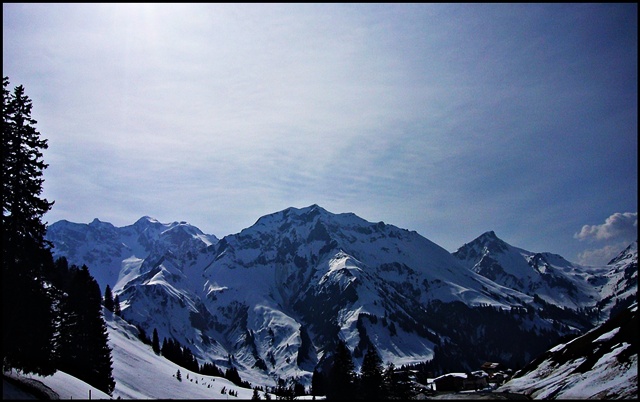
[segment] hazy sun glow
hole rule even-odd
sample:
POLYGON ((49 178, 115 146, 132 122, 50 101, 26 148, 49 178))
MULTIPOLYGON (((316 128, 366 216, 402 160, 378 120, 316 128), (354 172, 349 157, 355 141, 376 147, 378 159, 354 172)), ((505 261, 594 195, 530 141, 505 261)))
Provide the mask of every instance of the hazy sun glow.
MULTIPOLYGON (((615 213, 637 212, 637 4, 492 4, 162 4, 3 4, 3 71, 14 85, 22 84, 34 101, 34 114, 49 142, 44 187, 46 197, 57 202, 45 219, 91 222, 95 217, 124 226, 147 214, 162 221, 185 220, 219 237, 244 229, 258 216, 287 208, 318 204, 332 212, 353 212, 370 221, 383 220, 421 233, 452 251, 479 234, 492 229, 516 243, 574 258, 588 246, 572 236, 585 225, 598 225, 615 213)), ((591 244, 596 252, 614 244, 591 244)))

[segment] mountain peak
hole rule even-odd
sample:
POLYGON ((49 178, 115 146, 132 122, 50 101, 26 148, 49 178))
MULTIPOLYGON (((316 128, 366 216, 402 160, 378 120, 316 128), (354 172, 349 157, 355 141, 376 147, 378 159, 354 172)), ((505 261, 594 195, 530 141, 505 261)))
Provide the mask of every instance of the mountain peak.
POLYGON ((262 216, 256 221, 256 225, 267 225, 267 226, 276 222, 280 222, 292 219, 297 220, 302 220, 311 222, 317 215, 330 215, 332 214, 316 204, 309 205, 311 206, 301 208, 289 207, 283 210, 262 216))
POLYGON ((316 209, 321 209, 319 210, 325 211, 324 209, 317 204, 313 204, 305 208, 301 208, 302 211, 312 211, 316 209))
POLYGON ((113 227, 113 225, 112 224, 108 222, 104 222, 98 219, 99 218, 94 218, 93 221, 88 224, 88 226, 93 228, 108 227, 113 227))
POLYGON ((511 246, 499 238, 497 236, 493 230, 489 231, 485 232, 469 243, 466 243, 453 253, 453 255, 460 260, 467 261, 472 264, 476 264, 486 256, 489 255, 495 256, 505 254, 511 246))
POLYGON ((299 216, 304 215, 311 214, 315 215, 319 213, 328 213, 328 211, 316 204, 313 204, 307 207, 299 208, 297 208, 291 207, 286 209, 285 211, 293 212, 297 215, 299 216))
POLYGON ((499 239, 493 230, 483 233, 479 238, 480 238, 499 239))
POLYGON ((506 243, 498 237, 493 230, 483 233, 471 242, 461 247, 456 253, 459 254, 465 254, 464 249, 477 249, 476 253, 484 249, 489 250, 496 252, 500 252, 508 250, 508 244, 506 243))
POLYGON ((154 218, 145 215, 139 219, 133 224, 136 226, 152 224, 156 224, 160 222, 154 218))
POLYGON ((635 258, 637 261, 637 255, 638 251, 637 240, 628 246, 628 247, 606 264, 608 265, 612 265, 624 260, 635 258))

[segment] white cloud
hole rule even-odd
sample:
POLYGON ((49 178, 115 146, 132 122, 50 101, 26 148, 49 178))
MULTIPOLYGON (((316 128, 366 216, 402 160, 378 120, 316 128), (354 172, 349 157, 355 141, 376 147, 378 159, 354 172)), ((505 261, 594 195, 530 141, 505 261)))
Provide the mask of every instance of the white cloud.
POLYGON ((596 225, 584 225, 580 231, 574 235, 575 239, 596 241, 616 239, 623 239, 632 240, 637 238, 637 212, 626 212, 624 213, 615 213, 607 218, 604 224, 596 225))
POLYGON ((613 245, 607 245, 598 249, 589 249, 578 254, 578 263, 582 265, 591 266, 607 264, 610 261, 626 248, 629 244, 625 242, 621 242, 613 245))
POLYGON ((585 250, 578 254, 578 262, 583 265, 602 265, 607 263, 616 256, 633 241, 637 239, 637 212, 626 212, 624 213, 615 213, 608 217, 603 224, 595 225, 584 225, 580 231, 574 234, 574 238, 582 241, 586 240, 590 242, 603 242, 605 245, 599 248, 585 250))

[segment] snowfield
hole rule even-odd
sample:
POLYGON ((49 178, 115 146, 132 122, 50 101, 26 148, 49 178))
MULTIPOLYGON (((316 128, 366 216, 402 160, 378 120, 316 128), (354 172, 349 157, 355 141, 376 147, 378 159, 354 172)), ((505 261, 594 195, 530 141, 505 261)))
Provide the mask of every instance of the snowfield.
MULTIPOLYGON (((39 381, 57 393, 61 399, 115 399, 119 397, 123 399, 233 399, 244 400, 251 399, 254 390, 239 387, 224 378, 200 375, 185 369, 154 353, 150 345, 146 345, 139 340, 137 329, 124 321, 107 310, 103 310, 109 334, 109 345, 112 349, 113 373, 116 384, 112 397, 105 393, 72 376, 60 371, 51 376, 45 377, 34 375, 18 375, 13 372, 12 377, 25 377, 39 381), (177 370, 181 371, 182 381, 176 379, 177 370), (233 397, 227 393, 231 390, 238 395, 233 397)), ((15 394, 6 395, 3 390, 3 399, 20 398, 15 394)), ((260 397, 264 400, 264 393, 260 391, 260 397)), ((256 385, 249 378, 242 378, 256 385)))

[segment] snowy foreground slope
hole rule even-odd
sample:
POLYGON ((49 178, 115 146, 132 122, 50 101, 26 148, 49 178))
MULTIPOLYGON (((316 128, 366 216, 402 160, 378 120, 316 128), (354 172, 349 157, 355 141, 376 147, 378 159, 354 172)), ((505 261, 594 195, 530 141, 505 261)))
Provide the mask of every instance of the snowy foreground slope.
MULTIPOLYGON (((119 397, 125 399, 235 399, 246 400, 252 398, 253 390, 238 387, 224 378, 200 375, 189 371, 155 354, 150 346, 141 342, 138 338, 138 330, 118 317, 104 309, 104 315, 109 335, 109 345, 112 349, 113 375, 116 382, 115 389, 111 397, 84 382, 61 371, 56 372, 53 376, 45 377, 30 375, 24 376, 41 382, 59 395, 60 399, 88 399, 91 389, 91 399, 115 399, 119 397), (183 380, 179 382, 175 376, 179 369, 183 380), (231 390, 236 396, 232 396, 227 393, 231 390), (221 393, 224 387, 226 393, 221 393)), ((17 396, 3 395, 3 399, 12 399, 17 396)), ((260 396, 264 399, 264 393, 260 392, 260 396)))
POLYGON ((567 343, 558 345, 536 359, 515 375, 513 379, 498 389, 500 391, 524 393, 535 399, 638 399, 638 344, 639 340, 638 325, 638 304, 634 304, 602 325, 567 343))

